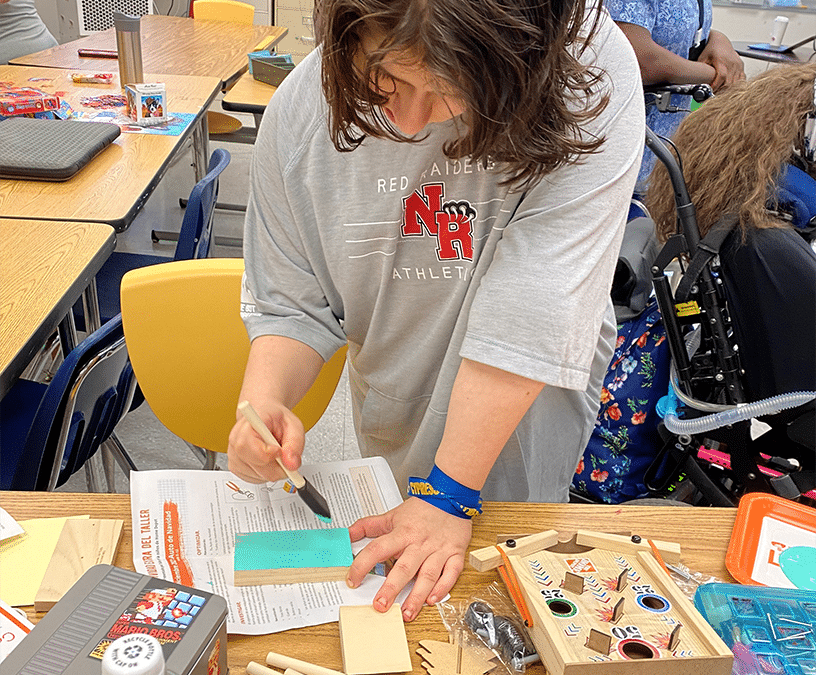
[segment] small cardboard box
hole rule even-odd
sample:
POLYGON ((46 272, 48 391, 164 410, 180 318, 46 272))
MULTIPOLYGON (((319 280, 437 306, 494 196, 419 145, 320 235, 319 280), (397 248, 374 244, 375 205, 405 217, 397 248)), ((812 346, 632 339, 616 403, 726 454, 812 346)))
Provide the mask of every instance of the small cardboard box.
POLYGON ((60 98, 56 95, 48 94, 37 89, 26 87, 0 87, 0 119, 15 116, 29 116, 53 119, 53 111, 60 109, 60 98))
POLYGON ((144 83, 140 84, 130 84, 125 86, 125 93, 127 101, 127 114, 137 124, 143 125, 158 124, 166 122, 168 118, 167 103, 165 87, 164 83, 144 83))

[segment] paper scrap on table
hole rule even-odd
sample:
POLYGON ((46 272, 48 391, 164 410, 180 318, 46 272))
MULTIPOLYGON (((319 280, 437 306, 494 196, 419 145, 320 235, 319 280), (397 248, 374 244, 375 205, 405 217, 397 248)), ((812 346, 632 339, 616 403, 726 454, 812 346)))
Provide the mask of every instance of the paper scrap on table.
MULTIPOLYGON (((45 518, 20 521, 20 526, 24 529, 24 533, 12 539, 7 540, 0 544, 0 599, 12 606, 25 606, 34 604, 36 594, 42 583, 46 570, 57 544, 65 522, 69 518, 45 518)), ((88 515, 71 517, 87 519, 88 515)))
POLYGON ((17 610, 0 600, 0 662, 2 662, 8 655, 32 629, 34 625, 27 618, 24 612, 17 610))
POLYGON ((22 534, 24 531, 20 525, 10 514, 0 507, 0 541, 22 534))
MULTIPOLYGON (((368 574, 358 588, 352 590, 343 582, 234 586, 234 553, 236 533, 347 527, 360 517, 382 513, 402 503, 403 499, 389 466, 383 458, 376 457, 301 466, 301 473, 328 501, 332 515, 331 527, 319 521, 297 494, 291 494, 282 489, 285 481, 261 484, 246 483, 228 472, 162 470, 133 472, 130 484, 134 566, 136 571, 219 594, 228 600, 227 631, 233 634, 261 635, 338 620, 339 606, 370 604, 383 582, 383 577, 368 574)), ((360 551, 366 541, 352 544, 352 552, 360 551)), ((403 602, 412 585, 398 596, 397 602, 403 602)))

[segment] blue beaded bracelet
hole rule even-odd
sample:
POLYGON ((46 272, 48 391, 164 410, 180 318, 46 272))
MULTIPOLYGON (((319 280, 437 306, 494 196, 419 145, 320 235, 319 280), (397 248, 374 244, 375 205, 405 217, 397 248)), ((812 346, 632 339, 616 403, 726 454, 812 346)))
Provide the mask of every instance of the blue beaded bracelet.
POLYGON ((482 503, 479 490, 469 488, 457 482, 435 465, 427 479, 423 479, 416 477, 409 477, 407 493, 429 503, 446 512, 464 519, 470 519, 477 515, 482 513, 482 503))

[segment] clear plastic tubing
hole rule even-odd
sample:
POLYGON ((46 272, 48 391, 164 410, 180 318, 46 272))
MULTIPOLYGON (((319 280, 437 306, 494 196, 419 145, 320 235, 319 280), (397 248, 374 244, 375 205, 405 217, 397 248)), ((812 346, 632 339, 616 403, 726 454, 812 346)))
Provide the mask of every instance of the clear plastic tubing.
POLYGON ((705 432, 730 425, 756 417, 775 414, 783 410, 798 407, 816 398, 816 392, 792 392, 764 399, 756 402, 739 404, 732 408, 706 416, 688 420, 677 418, 676 407, 666 411, 664 421, 667 430, 674 434, 682 434, 691 435, 705 432))

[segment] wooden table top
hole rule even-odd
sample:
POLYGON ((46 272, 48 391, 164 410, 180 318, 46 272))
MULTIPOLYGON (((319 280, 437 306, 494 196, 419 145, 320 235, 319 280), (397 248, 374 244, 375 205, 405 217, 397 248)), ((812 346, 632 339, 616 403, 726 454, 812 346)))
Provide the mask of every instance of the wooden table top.
POLYGON ((246 72, 237 80, 235 84, 224 96, 222 100, 222 107, 227 111, 263 114, 271 97, 275 92, 277 88, 269 84, 254 79, 250 73, 246 72))
POLYGON ((20 375, 32 357, 63 318, 113 251, 115 240, 114 230, 106 224, 28 220, 0 219, 0 399, 20 375))
MULTIPOLYGON (((733 582, 725 567, 724 560, 737 509, 563 504, 485 503, 483 514, 474 521, 473 549, 495 544, 497 535, 540 532, 551 528, 564 532, 589 528, 599 531, 638 534, 643 537, 678 542, 682 548, 682 561, 692 570, 733 582)), ((337 622, 261 636, 230 635, 228 642, 228 662, 231 674, 242 675, 249 660, 263 663, 268 652, 273 651, 336 670, 343 670, 337 622)), ((0 492, 0 505, 17 519, 89 514, 92 518, 125 518, 125 535, 116 559, 116 566, 132 569, 132 537, 129 495, 0 492)), ((436 608, 425 607, 415 621, 406 625, 414 672, 425 675, 420 658, 415 652, 420 639, 447 640, 447 632, 436 608)), ((466 600, 500 578, 495 571, 480 573, 467 566, 451 593, 451 602, 466 600)), ((545 671, 539 664, 529 668, 530 675, 542 675, 545 671)), ((36 621, 39 617, 28 607, 30 620, 36 621)))
MULTIPOLYGON (((143 67, 144 72, 219 77, 222 87, 227 86, 249 67, 247 54, 263 41, 272 46, 285 36, 288 29, 275 26, 263 26, 158 15, 146 15, 141 18, 141 32, 143 67)), ((115 29, 111 28, 62 45, 14 59, 10 63, 17 65, 40 66, 78 70, 118 72, 118 61, 114 59, 87 58, 78 56, 78 48, 116 50, 115 29)))
POLYGON ((750 44, 756 44, 762 41, 733 41, 732 45, 737 53, 741 56, 773 63, 788 63, 795 64, 804 61, 797 55, 796 51, 808 51, 807 48, 801 48, 793 52, 782 53, 778 52, 759 50, 750 48, 750 44))
MULTIPOLYGON (((182 148, 197 122, 218 93, 221 81, 216 77, 157 74, 147 73, 146 81, 165 83, 169 111, 196 114, 195 120, 178 136, 131 133, 121 133, 118 138, 68 181, 3 180, 0 184, 0 217, 106 222, 119 231, 126 229, 167 169, 176 151, 182 148)), ((97 109, 81 102, 83 98, 121 93, 116 72, 113 84, 73 84, 69 70, 15 66, 0 66, 0 82, 12 82, 16 86, 33 87, 49 93, 58 93, 74 110, 92 112, 97 109)))

